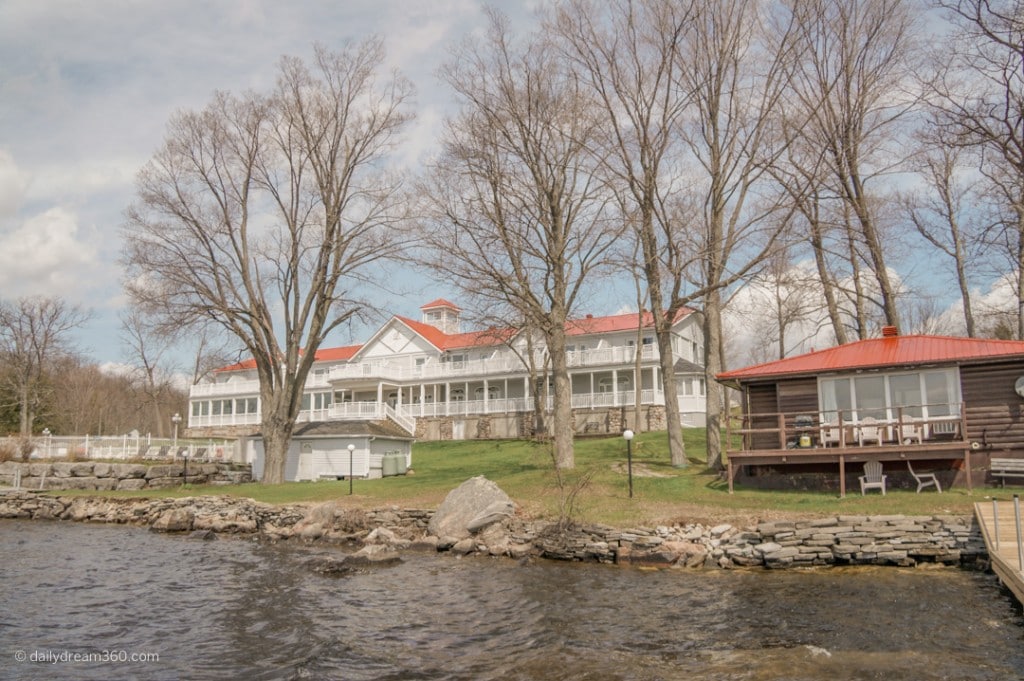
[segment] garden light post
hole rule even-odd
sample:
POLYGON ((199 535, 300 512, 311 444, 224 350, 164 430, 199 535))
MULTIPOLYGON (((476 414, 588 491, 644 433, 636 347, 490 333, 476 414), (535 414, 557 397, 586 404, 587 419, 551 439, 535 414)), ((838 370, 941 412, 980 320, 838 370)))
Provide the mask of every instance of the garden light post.
POLYGON ((349 444, 347 447, 349 454, 350 460, 349 479, 350 485, 350 489, 349 494, 352 495, 353 493, 353 457, 355 448, 355 444, 349 444))
POLYGON ((634 436, 634 432, 627 428, 623 433, 623 437, 627 444, 627 470, 628 480, 629 498, 633 497, 632 459, 631 442, 634 436))
POLYGON ((171 418, 173 425, 173 445, 172 445, 176 453, 178 432, 178 427, 183 418, 176 412, 171 418))
MULTIPOLYGON (((178 426, 182 419, 179 413, 176 412, 171 418, 173 425, 173 444, 172 448, 174 452, 175 461, 177 456, 177 446, 178 426)), ((187 454, 184 458, 183 479, 183 485, 187 485, 187 454)))

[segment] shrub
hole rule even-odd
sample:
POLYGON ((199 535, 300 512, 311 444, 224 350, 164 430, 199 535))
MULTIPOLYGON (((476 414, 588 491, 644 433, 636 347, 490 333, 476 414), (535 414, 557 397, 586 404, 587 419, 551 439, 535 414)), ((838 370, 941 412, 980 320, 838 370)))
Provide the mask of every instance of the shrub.
POLYGON ((32 453, 35 449, 35 443, 29 438, 25 437, 20 439, 17 444, 17 448, 21 459, 24 463, 29 461, 32 453))
POLYGON ((0 443, 0 463, 16 460, 18 453, 18 449, 16 445, 9 440, 0 443))

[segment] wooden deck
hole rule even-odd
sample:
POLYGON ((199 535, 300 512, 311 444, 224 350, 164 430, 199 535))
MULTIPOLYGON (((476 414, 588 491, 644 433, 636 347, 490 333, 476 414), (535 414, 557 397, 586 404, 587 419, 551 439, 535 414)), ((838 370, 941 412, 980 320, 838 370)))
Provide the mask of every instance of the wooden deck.
POLYGON ((968 492, 973 491, 971 471, 971 447, 969 442, 957 441, 926 441, 922 444, 885 443, 880 445, 773 449, 752 449, 727 452, 727 468, 729 492, 733 492, 734 478, 737 466, 750 465, 773 465, 830 463, 837 465, 840 481, 840 496, 846 496, 846 463, 863 463, 869 461, 910 461, 947 459, 963 460, 968 492))
POLYGON ((975 514, 981 527, 993 570, 1002 582, 1014 595, 1019 602, 1024 604, 1024 570, 1021 563, 1021 554, 1022 548, 1019 542, 1015 520, 1014 503, 1009 500, 1003 500, 998 502, 998 530, 997 532, 996 512, 991 501, 975 503, 975 514))

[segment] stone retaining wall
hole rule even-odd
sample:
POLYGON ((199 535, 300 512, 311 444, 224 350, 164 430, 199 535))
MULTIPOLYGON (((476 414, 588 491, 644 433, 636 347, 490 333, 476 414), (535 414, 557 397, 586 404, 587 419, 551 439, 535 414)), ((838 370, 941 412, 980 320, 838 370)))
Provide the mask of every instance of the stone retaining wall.
MULTIPOLYGON (((161 464, 108 463, 90 461, 74 462, 9 462, 0 463, 0 485, 13 486, 19 470, 21 487, 30 490, 55 490, 68 489, 106 491, 113 490, 134 490, 178 486, 184 484, 185 466, 181 463, 161 464)), ((188 484, 235 484, 252 481, 251 467, 232 463, 188 463, 188 484)))
POLYGON ((518 558, 533 557, 630 565, 686 568, 793 567, 859 564, 909 566, 925 563, 957 565, 984 565, 987 555, 979 527, 972 516, 851 516, 761 523, 745 529, 726 524, 710 527, 697 524, 621 529, 596 524, 565 529, 553 524, 514 516, 503 522, 498 532, 494 526, 465 540, 430 536, 427 530, 433 511, 394 508, 363 511, 328 502, 314 506, 276 506, 234 497, 201 497, 178 499, 63 497, 20 491, 0 493, 0 518, 55 519, 150 526, 155 531, 204 533, 208 539, 217 534, 255 534, 266 539, 329 543, 384 544, 395 550, 413 548, 518 558))

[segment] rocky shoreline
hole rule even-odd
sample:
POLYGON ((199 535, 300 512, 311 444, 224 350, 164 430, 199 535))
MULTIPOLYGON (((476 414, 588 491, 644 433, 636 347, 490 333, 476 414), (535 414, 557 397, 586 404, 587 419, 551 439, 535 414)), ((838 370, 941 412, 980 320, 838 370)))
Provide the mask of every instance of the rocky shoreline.
POLYGON ((394 562, 405 549, 519 558, 531 557, 621 565, 685 568, 779 568, 839 565, 877 565, 914 566, 925 564, 986 566, 988 556, 977 524, 972 516, 849 516, 768 522, 740 528, 725 523, 713 527, 696 524, 621 529, 595 524, 564 524, 521 517, 512 501, 491 481, 476 477, 454 490, 437 510, 388 508, 365 511, 330 502, 313 505, 272 505, 244 498, 215 496, 163 499, 57 496, 21 490, 0 491, 0 518, 59 520, 141 526, 159 532, 187 533, 196 538, 213 539, 222 536, 249 536, 265 540, 353 546, 359 550, 338 560, 328 560, 313 568, 326 573, 340 572, 350 564, 394 562))

